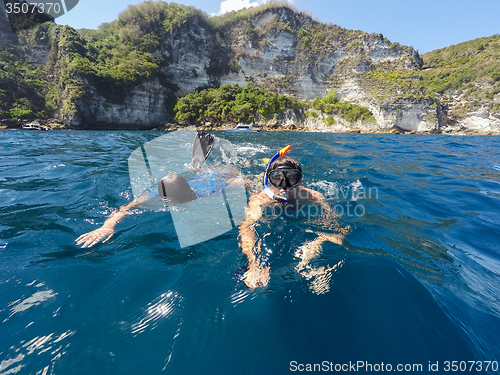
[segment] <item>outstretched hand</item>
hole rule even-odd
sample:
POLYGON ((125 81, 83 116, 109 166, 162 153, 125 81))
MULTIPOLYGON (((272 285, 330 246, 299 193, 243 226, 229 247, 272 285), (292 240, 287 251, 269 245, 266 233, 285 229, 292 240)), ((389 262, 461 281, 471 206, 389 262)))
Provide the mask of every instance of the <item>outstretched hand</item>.
POLYGON ((82 235, 76 239, 77 245, 82 244, 82 248, 90 247, 103 240, 102 243, 107 242, 111 238, 114 233, 114 229, 108 228, 104 228, 100 228, 95 230, 88 233, 82 235))

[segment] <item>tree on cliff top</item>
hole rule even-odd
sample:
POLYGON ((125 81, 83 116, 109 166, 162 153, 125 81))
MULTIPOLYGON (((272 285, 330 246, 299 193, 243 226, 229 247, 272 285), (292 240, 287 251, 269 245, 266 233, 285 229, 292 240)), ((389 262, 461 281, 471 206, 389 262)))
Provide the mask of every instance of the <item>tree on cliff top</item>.
POLYGON ((258 88, 250 81, 245 88, 241 88, 236 84, 231 85, 227 84, 223 85, 216 89, 214 88, 198 91, 178 99, 174 108, 175 118, 176 122, 194 122, 207 121, 217 124, 225 123, 251 122, 259 112, 262 117, 267 118, 286 109, 294 109, 303 107, 302 103, 287 96, 273 93, 263 89, 258 88))

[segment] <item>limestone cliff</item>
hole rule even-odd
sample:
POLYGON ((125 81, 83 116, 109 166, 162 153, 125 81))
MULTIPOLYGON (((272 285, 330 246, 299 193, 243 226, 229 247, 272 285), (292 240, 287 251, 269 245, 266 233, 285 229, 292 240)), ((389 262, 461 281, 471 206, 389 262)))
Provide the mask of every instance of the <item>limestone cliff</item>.
POLYGON ((442 108, 443 115, 440 124, 440 130, 447 133, 470 132, 489 134, 498 134, 500 127, 500 35, 494 35, 490 37, 480 38, 427 53, 422 56, 425 62, 422 70, 422 74, 427 84, 427 91, 434 93, 442 108))
MULTIPOLYGON (((318 22, 307 15, 288 6, 270 5, 249 11, 237 12, 224 17, 211 17, 193 8, 158 2, 150 2, 128 8, 117 21, 101 27, 98 31, 82 30, 77 33, 71 28, 60 26, 47 26, 21 34, 21 43, 32 64, 46 67, 47 79, 52 83, 47 97, 55 98, 52 104, 54 116, 71 127, 96 127, 127 126, 149 128, 172 120, 172 108, 176 98, 206 87, 216 87, 228 83, 243 86, 252 81, 256 86, 304 100, 324 96, 334 89, 339 99, 367 108, 373 115, 374 121, 353 122, 339 116, 331 118, 320 112, 294 111, 284 113, 272 120, 261 119, 262 124, 289 127, 337 131, 374 131, 459 132, 500 133, 500 115, 496 107, 485 112, 479 107, 458 116, 448 110, 464 99, 457 94, 443 104, 442 98, 429 91, 426 85, 428 78, 422 73, 423 60, 413 48, 390 42, 380 34, 368 34, 318 22)), ((491 100, 500 101, 496 92, 491 100)))
MULTIPOLYGON (((420 69, 423 63, 417 52, 410 48, 391 43, 381 35, 346 30, 336 26, 319 23, 302 13, 297 12, 287 7, 268 9, 248 19, 243 19, 217 30, 211 42, 218 49, 210 61, 209 43, 202 44, 196 57, 185 52, 187 46, 195 45, 195 38, 183 32, 182 42, 174 53, 179 56, 188 55, 184 64, 177 63, 172 79, 180 87, 194 89, 193 81, 185 80, 189 77, 199 84, 216 85, 227 83, 243 86, 251 80, 258 86, 304 100, 324 96, 332 89, 336 90, 340 98, 370 109, 374 115, 377 123, 351 124, 341 127, 339 122, 329 129, 340 131, 355 127, 361 130, 388 131, 396 127, 405 130, 438 132, 441 115, 433 100, 428 98, 402 98, 392 90, 383 90, 384 101, 377 97, 379 87, 367 81, 364 74, 380 69, 391 71, 410 71, 420 69), (211 74, 206 65, 217 64, 212 60, 217 58, 219 66, 224 64, 228 67, 219 74, 211 74), (182 77, 182 81, 175 77, 182 77)), ((194 31, 190 27, 191 35, 209 34, 200 29, 194 31)), ((311 127, 319 122, 310 120, 311 127)))

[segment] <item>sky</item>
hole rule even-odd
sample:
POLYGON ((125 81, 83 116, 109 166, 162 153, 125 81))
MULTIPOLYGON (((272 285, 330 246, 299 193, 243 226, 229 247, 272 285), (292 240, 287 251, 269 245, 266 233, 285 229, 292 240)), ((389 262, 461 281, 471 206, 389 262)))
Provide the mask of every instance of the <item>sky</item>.
MULTIPOLYGON (((360 30, 370 33, 381 33, 392 42, 396 42, 413 47, 422 54, 440 48, 481 37, 489 36, 500 33, 500 0, 411 0, 294 0, 290 2, 303 11, 309 11, 319 22, 329 22, 348 29, 360 30)), ((56 19, 58 24, 71 26, 75 28, 85 28, 96 29, 100 24, 117 19, 119 14, 131 4, 139 4, 143 0, 79 0, 78 5, 66 14, 56 19)), ((229 11, 257 5, 267 1, 265 0, 175 0, 176 3, 193 6, 212 16, 229 11)))

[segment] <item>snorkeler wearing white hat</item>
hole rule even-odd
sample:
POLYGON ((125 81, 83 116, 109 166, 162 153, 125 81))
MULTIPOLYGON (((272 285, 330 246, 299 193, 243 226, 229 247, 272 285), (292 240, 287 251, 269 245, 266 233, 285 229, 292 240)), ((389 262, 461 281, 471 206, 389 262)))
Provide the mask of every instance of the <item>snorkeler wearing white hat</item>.
POLYGON ((182 204, 217 192, 231 185, 237 184, 242 182, 236 174, 231 172, 221 173, 204 172, 195 176, 193 180, 188 181, 183 177, 175 172, 163 177, 159 182, 157 190, 153 189, 144 193, 135 199, 130 203, 119 208, 119 210, 111 214, 100 228, 82 235, 76 239, 77 245, 81 245, 83 248, 90 247, 101 241, 106 242, 111 238, 114 233, 114 228, 121 219, 127 215, 133 213, 132 209, 141 204, 159 195, 166 204, 182 204))
POLYGON ((242 183, 239 175, 239 171, 234 168, 224 168, 223 170, 211 171, 206 170, 201 172, 200 168, 212 150, 214 139, 212 135, 201 132, 197 132, 194 143, 191 164, 192 170, 200 172, 188 181, 178 173, 171 173, 165 176, 158 182, 157 189, 152 187, 144 192, 128 204, 121 207, 107 218, 102 226, 97 229, 79 236, 76 240, 77 244, 82 246, 82 248, 90 247, 100 242, 106 242, 113 236, 115 226, 124 217, 129 214, 133 213, 133 208, 158 196, 167 204, 181 204, 216 193, 227 187, 236 186, 242 183))
MULTIPOLYGON (((246 285, 251 288, 266 286, 270 279, 269 266, 265 267, 261 265, 260 257, 261 249, 261 240, 257 241, 257 236, 254 226, 263 215, 265 205, 278 202, 285 204, 296 204, 302 202, 317 203, 331 220, 333 214, 322 193, 301 186, 302 178, 302 168, 298 161, 285 155, 291 146, 287 146, 274 155, 268 163, 263 179, 263 190, 259 193, 255 193, 250 197, 245 220, 240 224, 239 231, 240 244, 242 251, 248 258, 248 268, 242 278, 246 285)), ((302 259, 295 269, 308 279, 319 274, 323 274, 340 266, 340 263, 328 268, 312 269, 309 265, 309 261, 320 252, 322 242, 329 241, 341 245, 345 235, 351 229, 347 227, 339 230, 340 234, 319 233, 316 239, 301 246, 294 255, 302 259)))

